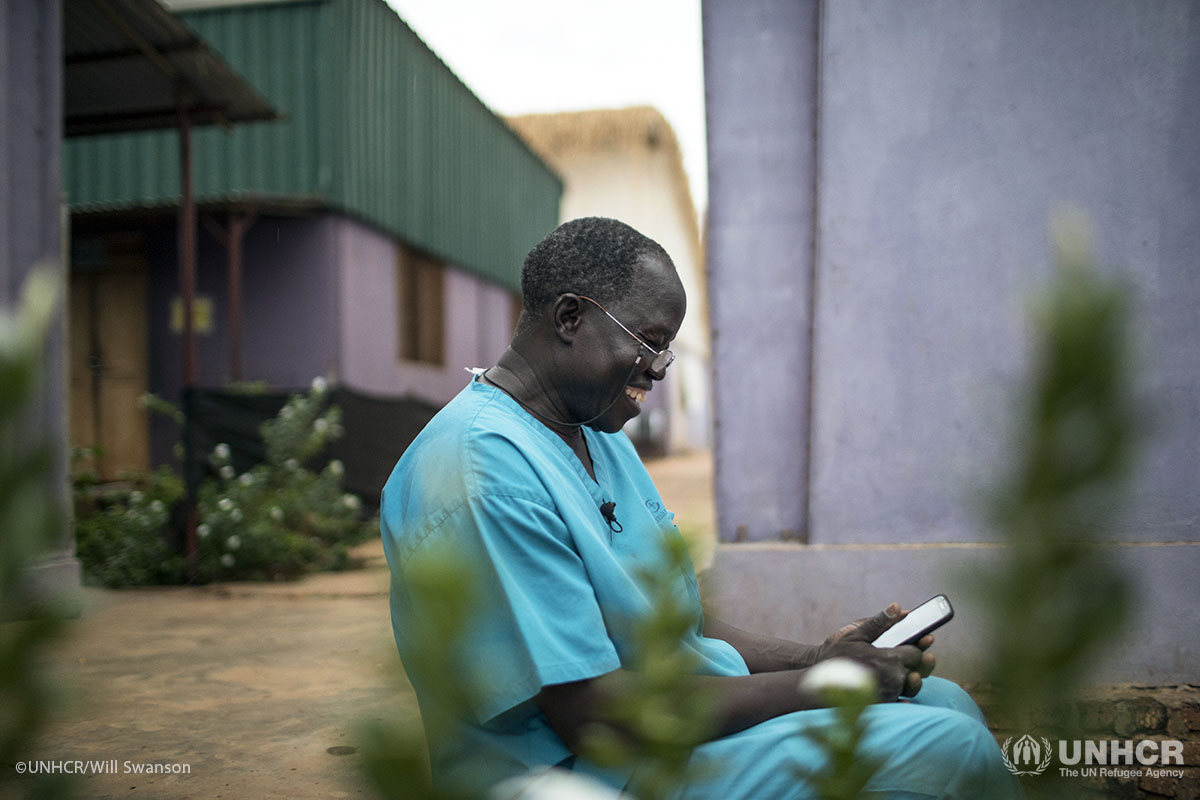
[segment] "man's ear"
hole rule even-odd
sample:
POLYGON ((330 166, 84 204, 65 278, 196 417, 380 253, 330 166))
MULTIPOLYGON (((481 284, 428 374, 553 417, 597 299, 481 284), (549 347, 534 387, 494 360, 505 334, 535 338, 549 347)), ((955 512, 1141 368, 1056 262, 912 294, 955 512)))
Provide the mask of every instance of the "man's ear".
POLYGON ((555 332, 562 341, 569 343, 577 336, 581 320, 582 303, 579 296, 573 293, 564 293, 557 298, 552 309, 552 316, 555 332))

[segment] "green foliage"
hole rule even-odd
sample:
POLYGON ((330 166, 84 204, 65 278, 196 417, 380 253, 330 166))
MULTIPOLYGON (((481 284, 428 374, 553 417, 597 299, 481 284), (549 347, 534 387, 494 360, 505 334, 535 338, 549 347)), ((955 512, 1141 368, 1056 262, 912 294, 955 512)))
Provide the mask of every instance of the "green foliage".
MULTIPOLYGON (((639 570, 639 581, 653 612, 631 622, 635 654, 626 666, 630 678, 625 691, 602 714, 612 724, 596 728, 585 743, 586 757, 598 764, 635 766, 629 796, 650 800, 672 796, 685 783, 700 777, 689 763, 693 748, 710 738, 714 723, 714 704, 688 680, 696 668, 694 657, 679 645, 685 632, 699 621, 679 592, 679 570, 692 568, 683 539, 664 540, 664 557, 657 567, 639 570)), ((433 552, 414 558, 405 571, 405 585, 420 613, 415 614, 413 640, 421 642, 404 666, 412 674, 421 674, 429 699, 422 706, 425 730, 432 741, 446 734, 456 719, 473 707, 471 671, 488 667, 461 662, 458 647, 478 601, 471 572, 453 552, 433 552)), ((421 729, 414 720, 407 725, 368 725, 364 732, 365 775, 381 797, 421 800, 465 800, 482 797, 487 786, 434 787, 430 784, 421 729)), ((497 773, 486 753, 479 753, 477 767, 465 771, 477 777, 497 773)))
POLYGON ((267 461, 238 475, 231 463, 229 447, 219 444, 209 457, 218 477, 203 484, 198 496, 198 577, 203 580, 291 578, 315 569, 342 569, 349 566, 348 545, 362 541, 376 530, 375 521, 364 521, 360 499, 342 490, 344 468, 340 461, 332 460, 318 473, 304 465, 342 434, 339 408, 324 404, 325 383, 316 380, 309 395, 292 395, 276 417, 260 427, 266 448, 267 461))
POLYGON ((262 395, 270 392, 270 386, 268 382, 264 380, 258 380, 246 381, 230 381, 227 385, 227 389, 232 392, 247 395, 262 395))
POLYGON ((138 404, 150 412, 160 414, 170 419, 178 425, 182 426, 185 421, 184 413, 177 405, 166 400, 153 393, 146 393, 138 398, 138 404))
POLYGON ((171 510, 184 496, 183 482, 168 468, 164 467, 152 473, 127 473, 118 489, 104 490, 94 484, 94 475, 85 472, 76 477, 76 504, 77 508, 76 537, 77 554, 83 564, 88 582, 114 587, 180 583, 186 574, 184 557, 171 548, 165 537, 170 521, 171 510))
MULTIPOLYGON (((268 460, 238 475, 232 463, 229 446, 220 443, 208 457, 217 474, 200 485, 197 500, 197 577, 198 581, 286 579, 317 570, 345 569, 350 565, 349 546, 366 539, 378 528, 374 520, 364 519, 360 498, 343 490, 344 466, 334 459, 317 473, 305 466, 342 434, 340 410, 325 403, 326 384, 318 378, 309 393, 292 395, 276 417, 261 425, 268 460)), ((152 473, 126 473, 119 487, 102 491, 94 473, 77 469, 75 481, 78 552, 90 580, 114 587, 179 583, 186 579, 186 559, 167 544, 172 510, 185 499, 183 484, 170 469, 162 468, 152 473)), ((182 423, 182 415, 173 404, 149 394, 141 399, 142 406, 182 423)))
POLYGON ((1035 710, 1052 708, 1067 701, 1105 647, 1119 635, 1130 605, 1130 586, 1102 542, 1117 517, 1141 424, 1132 386, 1127 288, 1093 267, 1084 236, 1067 232, 1059 236, 1057 276, 1036 313, 1035 363, 1020 417, 1015 462, 991 498, 990 516, 1007 547, 993 571, 978 582, 986 611, 990 614, 989 660, 1000 707, 1026 728, 1035 710))
MULTIPOLYGON (((420 613, 415 615, 413 638, 421 643, 404 667, 412 673, 421 675, 430 699, 422 708, 424 732, 421 721, 413 720, 386 725, 374 723, 363 726, 363 754, 365 775, 380 797, 413 800, 467 800, 481 796, 476 790, 432 785, 427 765, 425 732, 434 740, 450 731, 455 717, 473 707, 469 676, 471 666, 462 663, 458 649, 478 601, 471 573, 452 552, 435 550, 414 558, 405 570, 406 587, 420 613)), ((484 764, 478 772, 486 774, 487 770, 484 764)))
POLYGON ((694 748, 711 738, 715 723, 715 703, 688 678, 697 671, 697 655, 681 645, 684 635, 700 623, 696 611, 678 592, 680 571, 692 569, 686 542, 682 537, 663 538, 664 559, 658 566, 638 569, 638 581, 653 613, 631 621, 633 652, 626 666, 629 679, 622 694, 612 698, 605 715, 613 725, 596 726, 584 743, 585 756, 603 766, 635 766, 629 789, 639 800, 658 800, 674 795, 680 786, 701 777, 689 763, 694 748))
POLYGON ((834 719, 830 725, 821 728, 805 727, 800 731, 825 755, 825 767, 814 775, 797 770, 796 777, 810 785, 821 800, 855 800, 861 796, 868 782, 880 766, 878 761, 857 751, 868 725, 862 716, 867 707, 877 700, 876 684, 872 675, 861 665, 841 659, 833 659, 813 668, 806 676, 805 683, 820 695, 827 706, 832 709, 834 719), (850 682, 823 680, 819 674, 830 670, 850 671, 850 682))
POLYGON ((24 287, 22 303, 16 314, 0 310, 0 610, 6 614, 27 610, 26 620, 0 624, 0 796, 54 798, 66 796, 69 776, 55 775, 20 779, 12 765, 32 753, 32 743, 43 728, 52 693, 38 667, 39 652, 61 631, 62 619, 53 609, 30 605, 22 569, 47 545, 61 521, 55 487, 56 477, 51 456, 51 445, 40 426, 28 424, 41 380, 41 366, 46 337, 58 299, 52 272, 40 269, 31 274, 24 287))

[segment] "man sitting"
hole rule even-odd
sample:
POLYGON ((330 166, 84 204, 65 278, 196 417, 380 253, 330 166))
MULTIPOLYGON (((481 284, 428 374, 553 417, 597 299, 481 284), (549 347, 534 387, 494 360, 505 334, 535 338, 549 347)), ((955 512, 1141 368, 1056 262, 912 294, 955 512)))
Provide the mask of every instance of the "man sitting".
MULTIPOLYGON (((461 650, 477 669, 476 705, 429 742, 435 782, 462 785, 483 759, 494 770, 486 780, 551 764, 597 775, 620 788, 630 774, 600 770, 579 755, 589 726, 611 724, 605 713, 627 680, 632 647, 628 621, 652 612, 635 572, 662 559, 662 538, 680 536, 628 438, 621 432, 674 360, 669 348, 685 316, 686 296, 671 260, 660 245, 615 219, 583 218, 560 225, 527 255, 521 277, 525 307, 509 347, 493 367, 479 372, 428 425, 402 456, 382 494, 382 533, 392 575, 391 610, 398 650, 406 664, 424 645, 414 633, 420 612, 405 573, 422 553, 449 545, 473 572, 481 602, 461 650)), ((862 751, 880 763, 867 789, 891 797, 1019 798, 1020 791, 972 700, 954 684, 932 677, 931 635, 914 645, 876 649, 870 642, 900 617, 898 605, 850 625, 815 647, 759 636, 702 616, 694 570, 678 571, 679 590, 693 605, 700 623, 682 641, 699 662, 694 679, 716 702, 716 730, 693 754, 694 763, 715 765, 707 779, 683 789, 686 798, 802 798, 812 790, 795 775, 821 769, 823 754, 801 731, 830 724, 833 713, 799 681, 812 664, 838 655, 868 666, 877 681, 880 702, 867 709, 862 751)), ((426 676, 409 670, 424 713, 432 711, 426 676)))

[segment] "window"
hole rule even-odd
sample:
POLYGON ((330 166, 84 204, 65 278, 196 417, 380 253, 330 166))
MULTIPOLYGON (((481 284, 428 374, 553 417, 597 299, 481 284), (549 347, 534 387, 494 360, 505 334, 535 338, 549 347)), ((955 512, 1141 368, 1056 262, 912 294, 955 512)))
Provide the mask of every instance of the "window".
POLYGON ((439 262, 413 252, 402 246, 397 246, 398 320, 398 355, 400 359, 439 365, 444 364, 444 327, 445 307, 444 266, 439 262))

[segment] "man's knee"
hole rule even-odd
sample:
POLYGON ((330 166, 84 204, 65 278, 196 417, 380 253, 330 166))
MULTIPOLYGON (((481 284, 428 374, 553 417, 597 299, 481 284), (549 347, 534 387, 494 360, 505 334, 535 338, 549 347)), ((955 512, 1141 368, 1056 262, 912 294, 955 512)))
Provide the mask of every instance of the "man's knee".
POLYGON ((974 797, 1006 797, 1005 786, 1016 786, 1015 779, 1004 766, 1000 751, 994 737, 984 724, 967 714, 951 710, 938 710, 933 725, 926 740, 927 744, 915 758, 921 762, 921 768, 939 776, 938 780, 956 789, 950 796, 974 797))
POLYGON ((924 679, 921 690, 911 702, 915 704, 954 710, 967 715, 981 724, 985 721, 977 705, 970 695, 957 684, 951 681, 933 676, 924 679))

